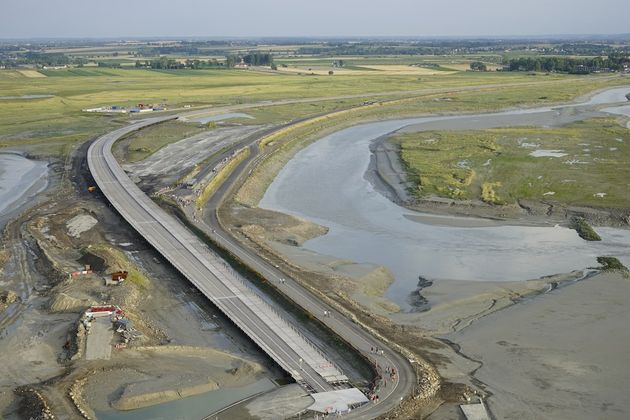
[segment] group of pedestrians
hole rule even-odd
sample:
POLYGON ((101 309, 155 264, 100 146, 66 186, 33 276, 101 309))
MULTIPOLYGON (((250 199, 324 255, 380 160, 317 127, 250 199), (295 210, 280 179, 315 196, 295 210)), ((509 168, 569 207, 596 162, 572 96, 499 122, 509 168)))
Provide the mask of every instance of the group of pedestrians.
POLYGON ((384 350, 377 347, 371 347, 371 353, 374 354, 380 355, 384 355, 384 350))

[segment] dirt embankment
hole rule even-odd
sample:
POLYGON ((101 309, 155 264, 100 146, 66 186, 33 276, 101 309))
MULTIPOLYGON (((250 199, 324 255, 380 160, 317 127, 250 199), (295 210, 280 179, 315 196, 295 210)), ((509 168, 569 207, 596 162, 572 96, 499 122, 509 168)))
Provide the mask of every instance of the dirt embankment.
POLYGON ((7 309, 7 307, 17 301, 19 298, 17 294, 10 290, 6 290, 8 291, 4 291, 0 292, 0 312, 1 312, 7 309))
POLYGON ((206 391, 215 387, 248 385, 268 372, 255 362, 208 351, 203 346, 217 347, 249 354, 249 342, 241 342, 239 332, 223 329, 232 327, 214 314, 215 310, 198 297, 173 269, 160 262, 155 253, 104 204, 86 192, 70 199, 65 191, 44 205, 30 211, 9 227, 3 250, 3 288, 16 292, 3 294, 1 305, 18 306, 7 315, 0 312, 0 367, 0 416, 16 416, 21 407, 29 408, 22 417, 44 418, 44 406, 60 418, 93 417, 95 409, 114 410, 114 400, 104 402, 102 406, 90 407, 99 398, 109 398, 96 387, 90 395, 81 392, 91 384, 84 376, 96 377, 95 372, 128 368, 134 372, 151 372, 145 378, 157 388, 136 384, 121 371, 112 374, 111 392, 118 390, 117 401, 125 387, 130 386, 120 403, 129 407, 146 405, 167 400, 176 392, 178 398, 206 391), (175 349, 165 355, 156 350, 114 349, 111 360, 84 361, 85 331, 77 321, 81 313, 93 303, 111 303, 120 306, 142 336, 130 346, 158 346, 171 341, 201 347, 197 350, 175 349), (122 269, 130 272, 129 281, 119 286, 106 286, 104 280, 110 273, 122 269), (90 264, 95 273, 71 277, 68 273, 84 269, 85 264, 90 264), (37 391, 37 402, 33 392, 21 392, 14 397, 11 391, 18 386, 26 386, 37 391), (157 285, 149 279, 148 269, 161 281, 157 285), (17 328, 5 328, 17 319, 21 320, 17 328), (162 382, 167 377, 177 378, 170 383, 162 382), (75 380, 85 379, 73 387, 75 380))
POLYGON ((277 212, 258 208, 252 208, 240 206, 233 208, 233 215, 236 223, 242 231, 253 237, 264 238, 265 240, 272 241, 293 246, 300 246, 306 241, 325 234, 328 232, 328 228, 292 216, 277 212))
POLYGON ((221 388, 238 387, 251 383, 265 372, 262 366, 254 362, 213 349, 187 346, 160 346, 156 347, 139 347, 125 352, 125 357, 117 359, 115 365, 100 371, 96 374, 89 372, 84 373, 79 380, 85 381, 81 398, 97 412, 113 408, 120 410, 132 410, 207 392, 221 388))

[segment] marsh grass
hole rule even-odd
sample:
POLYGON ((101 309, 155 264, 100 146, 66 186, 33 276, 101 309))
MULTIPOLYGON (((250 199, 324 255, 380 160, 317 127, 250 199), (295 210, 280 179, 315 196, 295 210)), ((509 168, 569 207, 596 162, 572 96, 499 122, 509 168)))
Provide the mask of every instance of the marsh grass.
POLYGON ((628 181, 630 177, 630 131, 613 118, 597 118, 570 124, 560 128, 548 128, 534 127, 452 131, 434 131, 394 135, 391 140, 400 146, 400 156, 414 186, 412 193, 419 197, 435 195, 445 197, 467 199, 479 199, 495 203, 513 203, 520 199, 550 200, 573 205, 584 205, 614 208, 630 208, 630 196, 628 192, 628 181), (568 155, 563 157, 534 157, 529 154, 536 149, 560 150, 568 155))

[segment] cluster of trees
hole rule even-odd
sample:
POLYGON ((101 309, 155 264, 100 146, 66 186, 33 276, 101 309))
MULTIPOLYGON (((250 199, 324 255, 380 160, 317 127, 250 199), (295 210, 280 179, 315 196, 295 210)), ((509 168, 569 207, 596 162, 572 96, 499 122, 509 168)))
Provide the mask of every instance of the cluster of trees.
POLYGON ((272 54, 266 53, 256 53, 241 55, 232 55, 226 56, 225 64, 215 59, 203 60, 197 59, 177 60, 163 56, 152 60, 136 61, 135 68, 168 69, 172 70, 179 69, 198 69, 221 68, 231 68, 242 62, 248 65, 261 66, 269 66, 274 67, 272 54))
POLYGON ((445 55, 496 52, 503 52, 507 49, 522 47, 518 45, 508 44, 504 41, 498 40, 459 40, 438 39, 434 40, 412 41, 407 42, 379 41, 349 42, 340 42, 316 45, 308 45, 299 47, 297 54, 334 55, 445 55))
POLYGON ((147 47, 139 48, 135 54, 147 57, 163 55, 171 54, 184 55, 199 55, 205 53, 199 50, 199 48, 191 46, 167 46, 147 47))
POLYGON ((595 43, 583 42, 581 43, 565 43, 558 45, 545 46, 536 48, 536 51, 546 54, 563 55, 574 55, 597 56, 607 56, 611 54, 620 53, 626 55, 630 55, 630 46, 625 46, 619 45, 614 47, 605 43, 595 43))
POLYGON ((316 55, 329 55, 340 56, 363 55, 426 55, 435 53, 432 48, 424 47, 417 47, 406 45, 362 44, 341 44, 343 45, 321 46, 306 46, 298 48, 297 54, 316 55))
POLYGON ((7 67, 15 67, 23 65, 52 66, 61 66, 71 64, 72 60, 63 53, 45 53, 28 51, 24 53, 0 53, 0 65, 7 67))
POLYGON ((480 61, 475 61, 470 63, 470 69, 473 71, 480 71, 484 72, 487 71, 487 67, 486 64, 480 61))
POLYGON ((184 61, 176 60, 165 57, 161 57, 155 60, 146 60, 142 63, 139 59, 135 63, 135 68, 165 69, 196 69, 219 68, 224 66, 223 63, 219 63, 216 59, 203 60, 195 59, 188 59, 184 61))
POLYGON ((269 53, 252 52, 244 55, 228 55, 226 58, 226 67, 231 68, 238 64, 242 62, 245 64, 253 66, 274 66, 273 61, 273 55, 269 53))
POLYGON ((560 72, 576 74, 581 74, 590 73, 596 71, 603 71, 607 70, 614 71, 619 71, 623 70, 623 64, 630 61, 629 56, 618 53, 612 53, 607 57, 583 58, 555 57, 540 56, 538 57, 527 57, 515 58, 508 61, 507 65, 509 71, 533 71, 560 72))
MULTIPOLYGON (((121 64, 117 62, 104 62, 102 61, 97 63, 97 66, 101 68, 121 68, 121 64)), ((82 66, 81 64, 80 67, 82 66)))

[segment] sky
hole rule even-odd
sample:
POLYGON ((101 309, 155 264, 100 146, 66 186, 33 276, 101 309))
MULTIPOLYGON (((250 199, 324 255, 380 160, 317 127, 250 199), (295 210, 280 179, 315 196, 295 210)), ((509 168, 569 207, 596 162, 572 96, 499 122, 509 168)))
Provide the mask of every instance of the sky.
POLYGON ((630 0, 363 0, 53 0, 0 0, 0 38, 93 37, 121 38, 126 37, 260 37, 287 36, 308 37, 361 36, 487 36, 581 34, 617 34, 630 32, 630 0))

